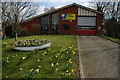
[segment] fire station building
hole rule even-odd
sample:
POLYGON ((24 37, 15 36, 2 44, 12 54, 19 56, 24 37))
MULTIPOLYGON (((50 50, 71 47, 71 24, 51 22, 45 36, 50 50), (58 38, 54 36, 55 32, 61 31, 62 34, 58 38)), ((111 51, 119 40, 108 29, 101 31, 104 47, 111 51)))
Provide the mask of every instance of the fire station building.
POLYGON ((85 7, 84 6, 73 3, 73 4, 68 5, 51 11, 47 12, 43 14, 41 14, 25 21, 21 24, 21 27, 25 29, 26 29, 27 32, 25 32, 29 35, 38 34, 69 34, 86 35, 98 35, 100 30, 101 24, 102 26, 103 13, 101 12, 99 12, 93 9, 85 7))

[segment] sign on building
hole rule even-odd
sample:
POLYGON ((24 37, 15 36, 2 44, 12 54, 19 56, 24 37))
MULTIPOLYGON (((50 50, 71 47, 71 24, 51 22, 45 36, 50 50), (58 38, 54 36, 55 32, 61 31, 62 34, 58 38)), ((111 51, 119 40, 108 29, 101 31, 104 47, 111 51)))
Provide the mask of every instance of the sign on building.
POLYGON ((75 14, 62 14, 61 16, 62 20, 75 20, 75 14))

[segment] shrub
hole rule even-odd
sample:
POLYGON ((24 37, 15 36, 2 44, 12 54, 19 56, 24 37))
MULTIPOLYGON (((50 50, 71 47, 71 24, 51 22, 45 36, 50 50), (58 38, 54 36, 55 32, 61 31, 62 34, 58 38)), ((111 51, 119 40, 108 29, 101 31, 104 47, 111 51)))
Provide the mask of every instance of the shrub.
POLYGON ((23 37, 26 36, 26 30, 20 27, 19 26, 18 35, 19 36, 23 37))
POLYGON ((12 25, 8 25, 5 29, 5 33, 7 37, 13 38, 14 36, 13 26, 12 25))
POLYGON ((119 38, 120 36, 120 26, 119 28, 120 25, 115 18, 112 18, 110 19, 105 22, 105 26, 106 34, 107 36, 115 38, 119 38))

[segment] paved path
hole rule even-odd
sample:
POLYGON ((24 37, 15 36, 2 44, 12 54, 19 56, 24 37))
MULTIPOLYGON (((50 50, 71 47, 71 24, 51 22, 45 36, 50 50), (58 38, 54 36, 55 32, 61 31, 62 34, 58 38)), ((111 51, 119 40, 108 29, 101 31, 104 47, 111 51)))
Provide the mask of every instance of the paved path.
POLYGON ((80 66, 81 78, 117 78, 118 76, 118 44, 105 39, 101 38, 97 36, 77 36, 78 48, 80 62, 80 66))

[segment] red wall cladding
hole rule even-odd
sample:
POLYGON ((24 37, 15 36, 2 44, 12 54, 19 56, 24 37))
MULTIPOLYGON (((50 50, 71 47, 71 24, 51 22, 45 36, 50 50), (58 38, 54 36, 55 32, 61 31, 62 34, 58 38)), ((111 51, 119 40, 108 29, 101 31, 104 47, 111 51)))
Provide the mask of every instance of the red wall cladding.
POLYGON ((27 35, 40 34, 40 19, 38 18, 36 18, 34 19, 24 23, 21 25, 23 29, 24 28, 26 31, 26 33, 27 35))
POLYGON ((96 23, 97 23, 96 35, 100 35, 101 34, 101 30, 98 29, 98 27, 101 27, 103 18, 103 15, 102 14, 98 14, 97 12, 97 19, 96 23))
POLYGON ((84 35, 96 35, 96 30, 77 30, 77 34, 84 35))
POLYGON ((61 10, 57 13, 59 13, 59 19, 58 32, 60 34, 76 34, 77 32, 77 26, 76 28, 77 23, 77 18, 78 10, 77 6, 72 6, 61 10), (75 14, 75 17, 76 19, 71 21, 69 20, 62 20, 61 17, 62 14, 75 14), (64 24, 69 24, 70 26, 70 30, 64 30, 62 26, 64 24))

